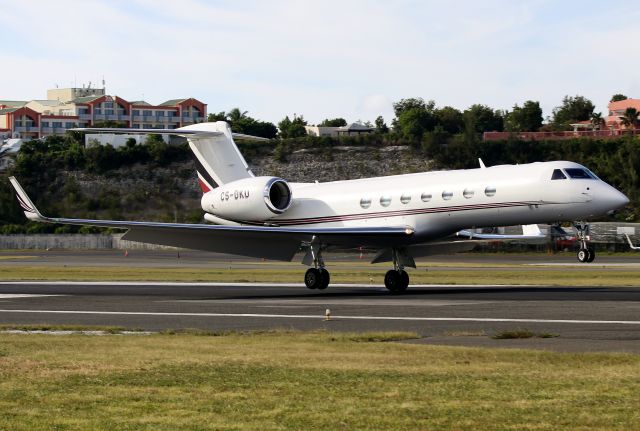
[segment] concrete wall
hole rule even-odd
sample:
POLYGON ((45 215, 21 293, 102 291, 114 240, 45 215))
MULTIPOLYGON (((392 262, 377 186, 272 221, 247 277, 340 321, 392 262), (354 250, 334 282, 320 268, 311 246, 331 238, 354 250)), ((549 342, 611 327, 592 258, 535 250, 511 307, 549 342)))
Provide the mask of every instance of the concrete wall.
POLYGON ((125 250, 130 249, 156 249, 160 250, 169 249, 176 249, 173 247, 168 247, 129 241, 121 240, 122 234, 109 235, 91 234, 39 234, 35 235, 17 234, 15 235, 0 235, 0 249, 121 249, 125 250))

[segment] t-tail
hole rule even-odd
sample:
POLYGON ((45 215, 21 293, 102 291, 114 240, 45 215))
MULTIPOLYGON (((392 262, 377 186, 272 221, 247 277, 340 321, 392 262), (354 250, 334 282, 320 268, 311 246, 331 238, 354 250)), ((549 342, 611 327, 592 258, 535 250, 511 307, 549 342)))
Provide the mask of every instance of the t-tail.
POLYGON ((250 178, 254 176, 233 139, 260 140, 268 141, 264 138, 241 134, 232 132, 228 124, 222 120, 217 122, 201 123, 191 125, 176 129, 139 129, 117 128, 78 128, 73 130, 85 132, 100 133, 159 134, 163 135, 168 134, 186 137, 193 154, 196 166, 198 181, 203 194, 224 184, 241 179, 250 178))

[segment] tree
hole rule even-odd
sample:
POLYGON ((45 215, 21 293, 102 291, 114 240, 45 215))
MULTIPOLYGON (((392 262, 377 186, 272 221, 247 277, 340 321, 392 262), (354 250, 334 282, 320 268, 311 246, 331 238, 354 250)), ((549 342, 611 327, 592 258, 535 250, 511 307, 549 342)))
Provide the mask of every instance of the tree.
POLYGON ((347 125, 347 121, 343 118, 337 117, 339 118, 330 119, 326 119, 322 121, 319 125, 319 126, 324 127, 340 127, 345 126, 347 125))
POLYGON ((225 111, 221 111, 217 113, 210 113, 208 116, 207 121, 209 122, 224 121, 228 122, 229 120, 226 112, 225 111))
POLYGON ((593 127, 594 130, 600 130, 600 129, 604 123, 604 120, 601 112, 593 112, 591 116, 591 123, 593 127))
POLYGON ((406 137, 411 139, 420 140, 425 132, 432 131, 436 125, 435 108, 435 101, 426 102, 421 98, 407 98, 393 104, 394 110, 396 117, 392 122, 394 129, 406 137))
POLYGON ((292 121, 287 115, 284 119, 278 123, 278 128, 280 132, 280 137, 285 139, 306 136, 306 131, 305 127, 307 124, 302 115, 298 117, 295 113, 292 121))
POLYGON ((640 114, 634 107, 630 107, 625 110, 624 115, 620 119, 622 124, 629 129, 635 129, 638 124, 638 119, 640 114))
POLYGON ((589 120, 595 109, 595 105, 588 99, 582 96, 577 95, 574 97, 567 96, 563 97, 562 105, 553 109, 553 118, 552 122, 557 126, 564 128, 569 128, 571 123, 589 120))
POLYGON ((384 119, 382 116, 378 116, 375 121, 375 132, 377 133, 384 134, 389 132, 389 128, 388 127, 384 121, 384 119))
POLYGON ((621 94, 617 93, 619 94, 614 94, 611 99, 610 102, 615 102, 625 100, 626 100, 629 98, 625 95, 621 94))
POLYGON ((433 130, 435 125, 434 117, 431 113, 424 109, 421 109, 416 107, 404 111, 400 113, 396 120, 396 129, 404 136, 415 141, 420 141, 425 133, 433 130))
POLYGON ((505 115, 505 125, 507 130, 512 132, 523 131, 537 131, 542 125, 543 120, 541 108, 539 102, 529 100, 524 103, 522 107, 514 105, 513 110, 505 115))
POLYGON ((411 109, 417 109, 426 110, 432 112, 435 108, 435 103, 432 99, 428 102, 426 102, 421 98, 408 98, 406 99, 401 99, 400 101, 393 104, 394 112, 396 117, 399 117, 401 113, 407 111, 411 109))
POLYGON ((272 139, 276 137, 277 133, 277 128, 273 123, 260 121, 253 118, 248 115, 248 111, 243 111, 239 108, 234 108, 227 112, 222 111, 217 113, 208 114, 208 121, 224 121, 228 123, 230 128, 235 132, 272 139))
POLYGON ((442 127, 442 129, 450 134, 455 134, 459 133, 463 130, 464 126, 464 121, 462 112, 450 106, 446 106, 435 110, 435 114, 436 124, 442 127))
POLYGON ((465 131, 473 133, 483 133, 489 131, 504 131, 504 120, 502 112, 491 108, 485 105, 478 104, 474 104, 464 111, 463 115, 465 127, 465 131))

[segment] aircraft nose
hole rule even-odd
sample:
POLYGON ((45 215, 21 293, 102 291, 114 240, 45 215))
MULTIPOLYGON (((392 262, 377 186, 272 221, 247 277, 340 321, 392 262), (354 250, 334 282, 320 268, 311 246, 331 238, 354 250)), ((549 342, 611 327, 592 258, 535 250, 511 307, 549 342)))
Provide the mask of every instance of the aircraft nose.
POLYGON ((621 208, 627 205, 630 201, 628 197, 624 194, 618 190, 613 187, 610 187, 606 194, 606 200, 608 205, 614 210, 621 208))

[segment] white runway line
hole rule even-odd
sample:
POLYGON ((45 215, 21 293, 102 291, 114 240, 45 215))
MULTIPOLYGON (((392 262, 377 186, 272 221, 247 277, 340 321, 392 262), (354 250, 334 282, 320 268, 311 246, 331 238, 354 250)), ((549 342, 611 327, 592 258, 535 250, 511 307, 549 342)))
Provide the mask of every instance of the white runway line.
MULTIPOLYGON (((228 282, 178 282, 134 281, 117 281, 113 282, 99 281, 0 281, 0 286, 4 285, 39 286, 160 286, 211 287, 305 287, 304 283, 268 283, 228 282)), ((507 287, 550 287, 547 285, 525 284, 411 284, 409 288, 440 288, 451 287, 468 288, 473 287, 484 288, 507 287)), ((350 284, 343 283, 339 284, 331 284, 331 287, 384 288, 383 284, 350 284)))
POLYGON ((0 294, 0 300, 5 299, 25 298, 38 297, 44 297, 59 296, 63 296, 65 295, 47 294, 0 294))
MULTIPOLYGON (((301 319, 324 319, 324 315, 271 314, 241 313, 189 313, 167 312, 130 312, 108 311, 62 310, 36 310, 14 309, 0 309, 0 313, 43 314, 95 315, 134 316, 155 316, 178 317, 230 317, 253 318, 278 318, 301 319)), ((366 316, 332 315, 332 321, 341 320, 365 320, 432 321, 490 322, 537 323, 593 324, 640 325, 640 321, 610 320, 575 320, 553 319, 529 319, 507 318, 485 318, 427 317, 389 316, 366 316)))

